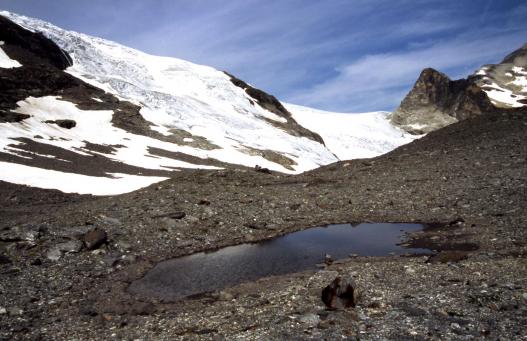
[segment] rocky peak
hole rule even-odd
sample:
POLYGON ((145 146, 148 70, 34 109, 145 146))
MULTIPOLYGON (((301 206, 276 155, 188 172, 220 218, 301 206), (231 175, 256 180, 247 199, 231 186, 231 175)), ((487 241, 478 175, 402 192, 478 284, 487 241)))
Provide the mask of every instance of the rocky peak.
POLYGON ((398 107, 390 116, 391 122, 408 132, 415 134, 427 133, 466 118, 481 114, 494 108, 484 91, 468 79, 450 80, 448 76, 432 68, 426 68, 421 73, 414 86, 398 107))
POLYGON ((507 108, 521 107, 527 105, 527 43, 525 45, 506 56, 501 63, 485 65, 469 78, 485 91, 493 104, 498 107, 507 108))

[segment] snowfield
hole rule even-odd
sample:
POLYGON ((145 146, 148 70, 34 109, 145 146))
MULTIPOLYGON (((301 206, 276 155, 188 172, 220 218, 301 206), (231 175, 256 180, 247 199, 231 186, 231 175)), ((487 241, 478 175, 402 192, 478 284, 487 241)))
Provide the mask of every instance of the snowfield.
POLYGON ((327 148, 333 152, 340 160, 345 160, 361 158, 371 158, 388 152, 399 146, 411 142, 419 136, 409 134, 398 128, 390 124, 387 118, 388 112, 354 113, 336 113, 323 111, 291 104, 285 104, 286 108, 292 113, 295 120, 305 127, 320 134, 325 142, 327 148))

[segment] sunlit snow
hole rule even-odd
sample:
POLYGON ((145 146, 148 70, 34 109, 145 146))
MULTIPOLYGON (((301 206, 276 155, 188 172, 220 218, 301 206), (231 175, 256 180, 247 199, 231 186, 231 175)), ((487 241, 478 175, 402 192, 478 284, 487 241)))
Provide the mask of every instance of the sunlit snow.
POLYGON ((415 135, 408 134, 390 124, 387 118, 388 112, 376 112, 355 114, 337 113, 323 111, 286 103, 286 108, 292 113, 295 120, 307 128, 320 134, 324 140, 327 147, 330 150, 341 160, 345 160, 359 158, 368 158, 377 156, 386 153, 403 144, 408 143, 417 138, 415 135))

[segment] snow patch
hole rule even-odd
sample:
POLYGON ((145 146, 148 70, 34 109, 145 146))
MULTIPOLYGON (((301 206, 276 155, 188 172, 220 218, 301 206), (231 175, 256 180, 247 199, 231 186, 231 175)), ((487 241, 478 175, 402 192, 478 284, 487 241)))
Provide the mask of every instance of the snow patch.
POLYGON ((0 68, 14 68, 23 66, 19 62, 15 60, 10 58, 4 51, 1 46, 3 45, 3 42, 0 42, 0 68))
POLYGON ((164 177, 153 177, 114 173, 108 175, 112 177, 98 177, 62 172, 0 161, 0 168, 8 171, 2 173, 2 180, 17 184, 49 189, 56 189, 66 193, 90 194, 99 196, 106 195, 115 195, 130 192, 150 185, 168 179, 164 177))
POLYGON ((285 103, 285 107, 292 113, 294 119, 307 128, 318 133, 323 139, 327 147, 341 160, 346 160, 358 158, 368 158, 377 156, 388 152, 399 146, 410 142, 418 137, 407 133, 391 125, 387 118, 388 112, 375 112, 355 114, 351 113, 336 113, 323 111, 285 103))

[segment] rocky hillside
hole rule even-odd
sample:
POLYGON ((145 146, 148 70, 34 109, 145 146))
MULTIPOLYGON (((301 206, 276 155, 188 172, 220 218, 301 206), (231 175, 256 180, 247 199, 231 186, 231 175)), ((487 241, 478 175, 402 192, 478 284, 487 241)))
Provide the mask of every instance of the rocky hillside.
POLYGON ((507 56, 500 64, 486 65, 466 79, 450 80, 447 75, 431 68, 423 70, 413 88, 403 100, 398 108, 390 115, 390 119, 393 124, 412 134, 424 134, 461 120, 492 111, 497 107, 505 108, 527 106, 527 46, 523 47, 507 56))
POLYGON ((298 173, 345 158, 377 156, 413 139, 391 125, 385 117, 379 120, 364 119, 363 126, 389 131, 389 136, 368 140, 354 138, 352 128, 345 136, 349 142, 346 154, 331 150, 320 135, 332 137, 333 131, 321 131, 316 123, 308 128, 300 124, 290 111, 274 97, 225 72, 173 58, 153 56, 109 41, 61 29, 49 23, 1 11, 0 40, 1 113, 0 118, 0 166, 14 170, 0 173, 0 180, 21 184, 78 193, 113 194, 131 191, 172 176, 174 171, 184 168, 202 168, 260 167, 286 173, 298 173), (348 152, 356 147, 357 152, 348 152))

